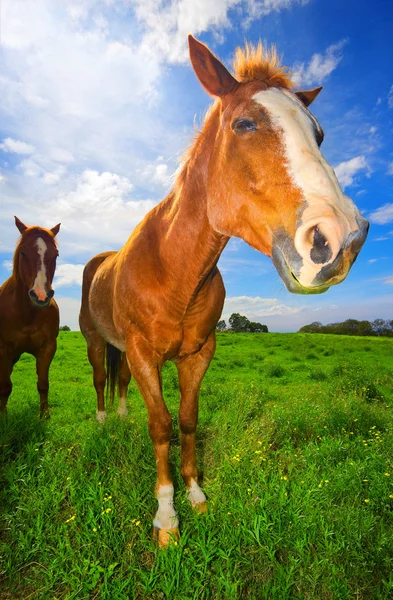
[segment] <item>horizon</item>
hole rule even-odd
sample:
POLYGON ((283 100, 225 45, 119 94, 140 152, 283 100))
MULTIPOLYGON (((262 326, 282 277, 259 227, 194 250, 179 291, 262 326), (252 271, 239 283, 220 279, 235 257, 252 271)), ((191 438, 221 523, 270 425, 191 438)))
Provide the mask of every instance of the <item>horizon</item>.
POLYGON ((180 160, 195 135, 194 117, 198 125, 212 102, 195 77, 187 53, 187 33, 203 41, 230 69, 236 47, 261 39, 276 46, 283 63, 293 72, 299 90, 325 86, 311 108, 326 133, 321 152, 334 168, 343 189, 371 223, 368 238, 346 280, 320 296, 296 296, 286 291, 270 259, 254 250, 241 240, 232 237, 218 263, 228 293, 221 320, 236 312, 267 325, 271 332, 293 332, 315 320, 327 324, 353 318, 359 320, 392 319, 393 275, 391 264, 393 237, 393 46, 390 41, 393 24, 393 4, 378 0, 371 10, 368 1, 278 0, 224 0, 220 2, 176 0, 170 3, 157 0, 85 0, 65 6, 45 0, 5 0, 2 5, 1 42, 3 95, 0 99, 0 282, 8 278, 18 234, 13 217, 15 213, 24 223, 52 227, 61 220, 62 224, 58 239, 60 255, 53 285, 62 323, 77 331, 82 272, 87 260, 99 252, 120 249, 143 216, 167 195, 180 160))

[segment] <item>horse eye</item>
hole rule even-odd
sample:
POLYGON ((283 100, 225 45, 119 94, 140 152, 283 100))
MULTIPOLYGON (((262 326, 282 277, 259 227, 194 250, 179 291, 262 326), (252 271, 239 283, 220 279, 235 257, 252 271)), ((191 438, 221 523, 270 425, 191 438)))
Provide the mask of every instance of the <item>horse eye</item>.
POLYGON ((238 118, 233 121, 231 127, 234 132, 239 135, 242 135, 246 133, 255 132, 257 128, 256 122, 249 119, 242 118, 238 118))

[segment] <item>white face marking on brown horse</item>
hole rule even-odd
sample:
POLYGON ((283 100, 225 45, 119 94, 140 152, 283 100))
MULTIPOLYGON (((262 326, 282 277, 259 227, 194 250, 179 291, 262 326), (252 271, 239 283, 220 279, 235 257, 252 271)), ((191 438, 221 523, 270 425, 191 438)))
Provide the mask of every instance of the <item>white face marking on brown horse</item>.
POLYGON ((38 268, 37 274, 33 285, 33 289, 37 296, 38 300, 45 301, 47 297, 47 292, 45 286, 47 282, 47 276, 45 264, 44 260, 45 254, 47 250, 47 246, 43 239, 39 237, 36 241, 36 245, 38 250, 38 254, 40 259, 40 264, 38 268))
POLYGON ((315 130, 321 130, 314 116, 309 113, 295 95, 287 90, 272 88, 254 94, 253 99, 267 111, 273 126, 277 128, 283 144, 288 172, 293 183, 301 192, 305 202, 294 240, 295 248, 303 260, 302 266, 296 277, 303 286, 309 286, 323 267, 333 262, 343 244, 351 232, 359 229, 357 218, 359 212, 351 200, 342 192, 333 169, 325 160, 315 139, 315 130), (313 234, 316 227, 330 247, 330 259, 319 263, 310 257, 314 244, 313 234))

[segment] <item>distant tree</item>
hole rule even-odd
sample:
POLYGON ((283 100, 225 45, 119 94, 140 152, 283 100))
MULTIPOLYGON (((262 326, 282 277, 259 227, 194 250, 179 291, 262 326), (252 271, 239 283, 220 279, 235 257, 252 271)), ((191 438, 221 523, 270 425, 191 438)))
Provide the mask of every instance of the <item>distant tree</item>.
POLYGON ((360 321, 358 324, 358 331, 357 335, 364 336, 370 336, 374 335, 372 324, 369 321, 365 320, 364 321, 360 321))
POLYGON ((216 328, 217 330, 222 331, 223 331, 227 329, 227 326, 225 320, 221 320, 217 323, 216 328))
POLYGON ((255 333, 267 333, 268 331, 268 327, 265 325, 258 322, 249 322, 249 331, 255 333))
POLYGON ((372 323, 366 320, 360 321, 353 319, 347 319, 346 321, 339 323, 331 323, 323 326, 320 322, 315 322, 304 326, 299 329, 299 333, 324 333, 344 335, 365 336, 382 336, 393 337, 393 320, 375 319, 372 323))
POLYGON ((66 325, 62 325, 64 326, 60 326, 59 329, 61 331, 71 331, 70 327, 66 325))
POLYGON ((299 329, 299 333, 315 333, 320 332, 323 326, 321 322, 314 322, 312 323, 304 326, 299 329))
POLYGON ((229 324, 231 329, 236 332, 244 332, 248 331, 250 321, 245 316, 241 315, 238 313, 234 313, 230 316, 229 320, 229 324))
POLYGON ((268 328, 267 326, 257 322, 252 322, 246 317, 237 313, 233 313, 229 319, 229 324, 232 331, 239 332, 268 333, 268 328))
POLYGON ((375 319, 372 324, 373 329, 375 333, 375 335, 380 336, 386 335, 385 334, 386 329, 385 322, 383 319, 375 319))

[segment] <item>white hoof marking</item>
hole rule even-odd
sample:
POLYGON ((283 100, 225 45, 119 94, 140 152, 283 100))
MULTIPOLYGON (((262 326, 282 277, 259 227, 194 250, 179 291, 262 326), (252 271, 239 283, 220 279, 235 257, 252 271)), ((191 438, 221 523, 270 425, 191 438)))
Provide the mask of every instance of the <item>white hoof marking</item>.
POLYGON ((195 505, 204 502, 206 502, 206 497, 194 479, 191 479, 191 484, 190 488, 187 489, 187 496, 192 505, 195 505))
POLYGON ((126 417, 128 415, 128 411, 127 407, 120 406, 122 407, 119 407, 117 412, 120 417, 126 417))
POLYGON ((102 424, 105 423, 106 418, 107 414, 107 412, 105 411, 101 411, 97 410, 96 413, 96 418, 98 422, 102 424))
POLYGON ((178 527, 178 519, 173 502, 174 490, 173 485, 165 485, 158 488, 156 495, 158 501, 159 507, 154 520, 153 521, 153 525, 158 529, 170 529, 178 527))

